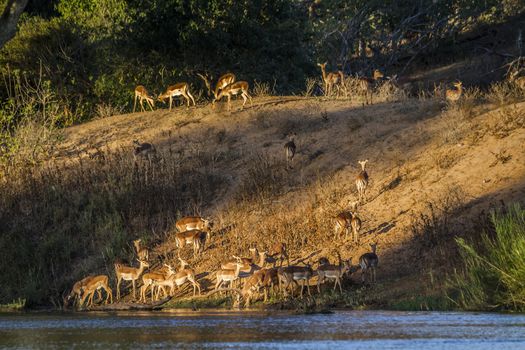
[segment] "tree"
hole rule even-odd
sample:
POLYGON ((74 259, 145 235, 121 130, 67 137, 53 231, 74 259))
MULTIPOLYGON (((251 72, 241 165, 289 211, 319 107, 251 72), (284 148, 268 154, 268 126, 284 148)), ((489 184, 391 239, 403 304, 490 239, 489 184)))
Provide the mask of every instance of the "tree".
POLYGON ((6 42, 13 38, 15 36, 17 27, 17 23, 29 0, 8 0, 7 4, 1 17, 0 18, 0 48, 4 46, 6 42))

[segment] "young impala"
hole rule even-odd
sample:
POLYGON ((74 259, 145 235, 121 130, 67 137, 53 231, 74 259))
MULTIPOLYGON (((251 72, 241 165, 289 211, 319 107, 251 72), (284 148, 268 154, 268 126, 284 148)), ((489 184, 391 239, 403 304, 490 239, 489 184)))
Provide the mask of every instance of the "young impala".
POLYGON ((241 108, 245 108, 244 107, 248 99, 250 100, 250 104, 253 105, 252 98, 248 93, 249 87, 248 82, 244 81, 239 81, 230 84, 221 89, 212 102, 212 106, 214 106, 215 102, 220 100, 224 97, 227 97, 227 101, 228 109, 229 111, 231 108, 231 96, 240 94, 244 101, 241 108))
POLYGON ((135 112, 137 100, 139 100, 140 108, 141 106, 141 111, 145 111, 143 104, 144 100, 148 103, 147 104, 151 109, 153 112, 154 104, 154 99, 149 96, 147 89, 143 86, 142 85, 138 85, 135 89, 134 102, 133 112, 135 112))
POLYGON ((181 232, 192 230, 210 231, 213 225, 211 221, 203 218, 199 216, 190 216, 188 217, 184 217, 178 220, 175 225, 178 231, 181 232))
POLYGON ((173 97, 179 96, 183 96, 187 103, 187 107, 190 108, 190 101, 195 107, 195 99, 191 94, 189 90, 189 86, 187 82, 183 82, 173 85, 169 86, 164 93, 158 96, 159 101, 163 102, 167 99, 169 99, 169 112, 172 108, 173 97))
POLYGON ((137 259, 140 264, 139 268, 130 267, 117 263, 114 264, 117 281, 117 300, 121 299, 120 298, 120 285, 122 281, 131 281, 133 289, 133 299, 137 298, 136 297, 135 286, 135 281, 140 277, 143 272, 145 268, 150 266, 148 262, 138 259, 137 259))
POLYGON ((366 200, 366 196, 365 195, 369 180, 369 176, 365 168, 368 161, 369 160, 363 160, 365 161, 361 161, 357 162, 361 165, 361 170, 357 176, 355 181, 358 193, 360 203, 362 200, 366 200))
POLYGON ((323 63, 319 63, 317 64, 321 69, 322 73, 322 77, 324 84, 324 91, 326 96, 327 96, 331 95, 333 87, 344 83, 344 76, 342 71, 333 72, 327 73, 326 72, 325 67, 326 69, 327 62, 323 63))
POLYGON ((141 239, 136 239, 138 240, 134 240, 133 242, 137 255, 140 260, 148 261, 149 259, 149 252, 146 248, 142 247, 141 246, 141 239))
POLYGON ((104 275, 99 275, 93 277, 82 286, 83 294, 82 298, 79 304, 81 306, 83 305, 86 299, 88 299, 87 305, 88 307, 93 305, 93 301, 94 293, 100 289, 103 289, 107 294, 105 302, 107 304, 108 302, 112 303, 113 299, 112 298, 112 291, 109 285, 108 280, 109 282, 108 276, 104 275))

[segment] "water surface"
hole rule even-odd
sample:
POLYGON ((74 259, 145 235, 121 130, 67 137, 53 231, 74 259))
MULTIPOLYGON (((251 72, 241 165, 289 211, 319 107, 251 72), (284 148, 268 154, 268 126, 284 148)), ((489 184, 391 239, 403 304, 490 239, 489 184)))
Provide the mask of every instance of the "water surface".
POLYGON ((180 313, 150 312, 116 313, 53 313, 0 314, 0 349, 59 349, 108 348, 141 349, 149 348, 210 349, 228 348, 233 349, 332 349, 337 348, 360 349, 448 349, 525 349, 525 315, 472 313, 350 311, 337 311, 331 314, 297 315, 286 313, 242 312, 189 312, 180 313))

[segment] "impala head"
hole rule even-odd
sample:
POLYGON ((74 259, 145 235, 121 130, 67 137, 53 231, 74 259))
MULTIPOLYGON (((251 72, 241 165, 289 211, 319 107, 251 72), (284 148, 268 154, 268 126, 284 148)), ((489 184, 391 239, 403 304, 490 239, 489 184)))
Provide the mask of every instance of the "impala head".
POLYGON ((214 223, 210 220, 208 219, 204 219, 203 221, 206 228, 211 230, 213 227, 214 223))
POLYGON ((320 69, 325 69, 325 68, 327 64, 327 62, 323 62, 325 63, 317 63, 318 66, 322 68, 320 69))
POLYGON ((290 141, 294 140, 294 138, 298 135, 294 132, 291 132, 287 134, 287 136, 290 141))
POLYGON ((259 254, 258 250, 255 246, 254 248, 249 248, 249 251, 253 254, 259 254))
POLYGON ((137 140, 133 140, 132 143, 133 145, 138 147, 139 146, 142 144, 137 140))
POLYGON ((365 169, 365 167, 368 161, 367 158, 366 160, 360 161, 357 162, 361 165, 363 172, 365 169))
POLYGON ((163 102, 164 103, 166 99, 170 98, 168 97, 170 96, 164 93, 162 93, 157 97, 157 101, 163 102))
POLYGON ((381 79, 384 78, 384 74, 380 71, 381 70, 375 69, 373 73, 373 76, 375 80, 381 79))
POLYGON ((462 83, 461 81, 457 81, 453 83, 454 86, 459 89, 462 87, 462 83))
POLYGON ((170 264, 163 264, 164 267, 166 267, 168 277, 169 276, 170 276, 174 274, 175 274, 175 270, 173 268, 170 264))
POLYGON ((132 242, 136 245, 141 243, 141 239, 137 239, 132 242))
POLYGON ((375 243, 370 243, 370 248, 371 246, 372 252, 374 252, 375 254, 377 247, 377 242, 373 242, 375 243))
POLYGON ((148 262, 144 260, 138 259, 137 260, 141 266, 148 267, 150 266, 148 262))

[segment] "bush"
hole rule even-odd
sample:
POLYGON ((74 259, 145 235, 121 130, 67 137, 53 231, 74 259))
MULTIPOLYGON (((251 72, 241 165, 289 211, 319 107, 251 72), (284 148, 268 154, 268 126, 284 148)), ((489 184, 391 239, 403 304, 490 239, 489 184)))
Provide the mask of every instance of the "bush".
POLYGON ((455 274, 449 283, 453 289, 452 296, 460 307, 470 310, 478 310, 491 309, 521 311, 525 311, 525 209, 518 204, 514 204, 499 212, 492 212, 491 221, 494 227, 493 235, 486 232, 482 234, 478 242, 468 242, 460 237, 456 241, 460 248, 464 266, 463 271, 455 274))

